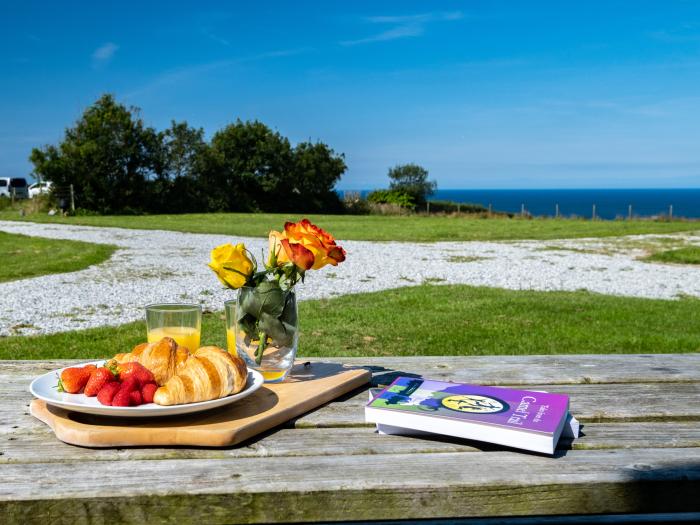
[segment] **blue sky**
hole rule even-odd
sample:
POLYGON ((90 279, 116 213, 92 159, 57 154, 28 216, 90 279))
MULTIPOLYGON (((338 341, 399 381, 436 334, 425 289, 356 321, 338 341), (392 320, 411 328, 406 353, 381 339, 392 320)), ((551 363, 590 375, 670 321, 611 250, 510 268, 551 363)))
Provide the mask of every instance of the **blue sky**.
POLYGON ((163 129, 171 119, 184 120, 211 133, 237 118, 261 120, 294 141, 320 139, 344 154, 349 168, 338 188, 367 189, 385 186, 388 166, 412 161, 424 165, 441 188, 541 188, 700 187, 700 2, 446 2, 219 2, 3 2, 0 9, 0 174, 24 175, 32 170, 27 158, 33 146, 59 141, 63 132, 100 93, 113 92, 121 102, 140 107, 146 123, 163 129))

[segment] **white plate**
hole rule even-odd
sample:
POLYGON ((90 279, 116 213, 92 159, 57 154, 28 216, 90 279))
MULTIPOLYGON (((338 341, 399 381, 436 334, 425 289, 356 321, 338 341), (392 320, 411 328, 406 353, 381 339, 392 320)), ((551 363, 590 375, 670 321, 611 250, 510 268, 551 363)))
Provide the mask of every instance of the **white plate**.
MULTIPOLYGON (((83 394, 72 394, 58 392, 56 385, 63 369, 58 369, 42 375, 33 380, 29 389, 33 395, 49 404, 72 411, 105 416, 145 417, 178 415, 202 411, 230 404, 253 393, 263 384, 264 380, 261 374, 254 370, 249 370, 246 387, 240 392, 223 398, 207 401, 179 405, 163 406, 151 403, 133 407, 116 407, 103 405, 94 397, 88 397, 83 394)), ((71 366, 84 366, 88 364, 103 365, 105 360, 71 366)))

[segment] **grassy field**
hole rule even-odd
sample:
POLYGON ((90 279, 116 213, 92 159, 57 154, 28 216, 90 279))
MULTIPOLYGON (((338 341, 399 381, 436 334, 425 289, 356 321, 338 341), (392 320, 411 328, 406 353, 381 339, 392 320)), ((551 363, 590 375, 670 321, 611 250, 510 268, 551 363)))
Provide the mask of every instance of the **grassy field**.
POLYGON ((46 239, 0 232, 0 261, 2 261, 2 272, 0 272, 0 282, 38 276, 47 274, 78 271, 91 265, 100 263, 108 259, 117 247, 113 246, 74 241, 46 239))
MULTIPOLYGON (((308 218, 342 240, 406 241, 410 242, 536 239, 548 239, 619 236, 637 234, 656 234, 700 230, 700 222, 635 220, 629 221, 600 221, 561 219, 476 218, 463 216, 378 216, 324 215, 309 215, 308 218)), ((42 214, 31 215, 21 219, 15 212, 0 212, 0 219, 11 220, 29 220, 37 222, 168 230, 198 233, 213 233, 239 236, 266 237, 271 228, 280 230, 286 220, 299 220, 302 216, 279 214, 226 214, 222 213, 206 214, 119 216, 52 217, 42 214)))
POLYGON ((677 249, 664 251, 653 254, 645 259, 645 260, 649 261, 682 264, 700 264, 700 247, 696 246, 690 246, 677 249))
MULTIPOLYGON (((550 292, 516 291, 458 285, 442 286, 424 285, 369 294, 350 295, 328 300, 307 301, 300 303, 301 332, 299 355, 307 356, 478 355, 509 354, 636 353, 675 353, 700 351, 700 299, 684 299, 673 301, 640 299, 600 295, 583 292, 550 292)), ((141 321, 120 326, 42 336, 0 338, 0 359, 97 358, 128 350, 145 339, 145 326, 141 321)), ((202 343, 225 346, 224 320, 221 313, 204 315, 202 343)))

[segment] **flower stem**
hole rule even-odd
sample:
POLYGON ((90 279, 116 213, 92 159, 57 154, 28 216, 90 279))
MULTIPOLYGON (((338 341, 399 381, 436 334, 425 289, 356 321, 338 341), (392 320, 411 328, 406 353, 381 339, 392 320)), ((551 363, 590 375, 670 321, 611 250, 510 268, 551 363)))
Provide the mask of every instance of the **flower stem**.
POLYGON ((260 338, 259 344, 255 352, 255 360, 257 365, 261 365, 263 357, 263 353, 266 345, 267 335, 265 331, 259 331, 259 340, 260 338))

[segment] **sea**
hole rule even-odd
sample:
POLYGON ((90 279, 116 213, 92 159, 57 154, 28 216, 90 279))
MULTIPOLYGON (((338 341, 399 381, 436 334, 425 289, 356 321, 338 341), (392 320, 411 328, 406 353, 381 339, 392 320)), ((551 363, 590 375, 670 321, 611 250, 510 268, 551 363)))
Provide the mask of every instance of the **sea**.
MULTIPOLYGON (((447 200, 462 203, 480 204, 488 208, 490 204, 494 211, 509 212, 519 214, 523 210, 533 216, 555 216, 558 204, 559 216, 591 218, 595 209, 595 217, 606 219, 627 218, 631 210, 633 217, 655 217, 672 215, 673 217, 700 218, 700 188, 687 189, 526 189, 471 190, 467 189, 439 189, 429 200, 447 200)), ((362 191, 365 196, 369 191, 362 191)))

